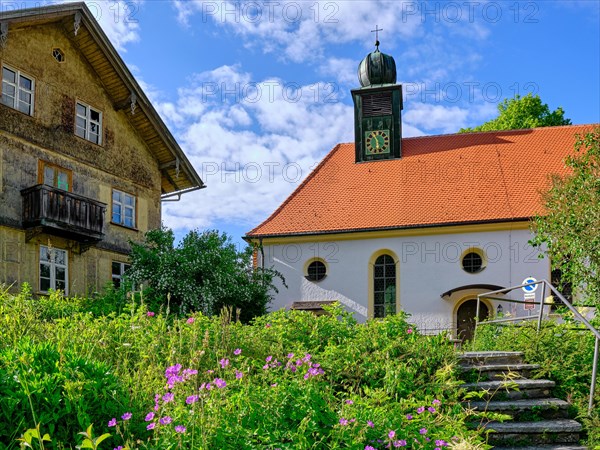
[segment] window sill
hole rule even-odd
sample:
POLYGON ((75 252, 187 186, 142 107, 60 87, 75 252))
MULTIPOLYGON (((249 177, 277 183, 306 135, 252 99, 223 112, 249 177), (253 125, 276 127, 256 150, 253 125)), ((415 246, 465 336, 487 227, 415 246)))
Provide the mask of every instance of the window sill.
POLYGON ((73 136, 74 136, 78 139, 84 142, 92 145, 99 148, 104 148, 104 143, 102 142, 99 144, 96 143, 92 141, 82 137, 74 133, 73 132, 73 136))
POLYGON ((139 229, 135 227, 131 227, 111 221, 110 224, 111 224, 115 226, 129 230, 136 232, 139 232, 139 229))

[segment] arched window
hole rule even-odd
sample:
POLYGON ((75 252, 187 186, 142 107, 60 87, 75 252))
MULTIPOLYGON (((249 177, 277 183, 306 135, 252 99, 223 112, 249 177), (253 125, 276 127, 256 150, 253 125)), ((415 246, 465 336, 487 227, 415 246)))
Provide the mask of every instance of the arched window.
POLYGON ((375 262, 373 269, 374 307, 374 317, 376 318, 394 314, 396 313, 396 266, 394 260, 390 255, 385 254, 378 257, 375 262))

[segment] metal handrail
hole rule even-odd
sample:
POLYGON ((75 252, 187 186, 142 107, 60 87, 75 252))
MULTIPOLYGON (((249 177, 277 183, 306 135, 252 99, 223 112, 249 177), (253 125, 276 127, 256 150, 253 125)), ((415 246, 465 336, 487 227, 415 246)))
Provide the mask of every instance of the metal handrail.
MULTIPOLYGON (((538 333, 540 330, 543 318, 544 306, 552 303, 545 303, 545 294, 547 286, 554 296, 560 300, 574 315, 575 319, 583 323, 589 331, 593 333, 595 337, 594 355, 593 360, 592 375, 588 408, 588 415, 592 413, 594 396, 596 385, 596 381, 598 369, 598 362, 600 350, 600 330, 596 329, 553 285, 544 279, 541 280, 510 287, 477 295, 477 304, 475 322, 474 338, 475 338, 479 321, 480 304, 481 298, 485 298, 512 302, 517 303, 525 303, 525 301, 510 299, 502 299, 489 297, 493 295, 506 293, 516 289, 542 284, 542 294, 539 302, 535 301, 531 302, 535 305, 539 304, 539 311, 537 329, 538 333)), ((480 323, 486 324, 500 323, 512 321, 529 320, 535 319, 535 317, 522 317, 511 319, 503 319, 487 320, 480 323)))

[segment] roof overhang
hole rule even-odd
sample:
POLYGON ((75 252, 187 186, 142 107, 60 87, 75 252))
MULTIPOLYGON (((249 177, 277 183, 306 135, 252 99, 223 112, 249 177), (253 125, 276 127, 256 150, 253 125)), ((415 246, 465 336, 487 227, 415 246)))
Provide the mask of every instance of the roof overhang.
POLYGON ((116 110, 125 110, 129 121, 143 139, 152 155, 156 158, 161 174, 161 192, 163 196, 181 193, 206 187, 178 144, 98 23, 84 2, 58 4, 49 6, 0 12, 0 24, 4 39, 10 39, 10 33, 15 30, 26 28, 34 24, 39 25, 52 23, 62 26, 66 34, 102 80, 104 87, 116 110))
POLYGON ((473 284, 467 285, 457 287, 443 293, 439 296, 442 298, 448 299, 453 293, 466 290, 474 290, 478 289, 488 291, 494 291, 504 289, 504 287, 496 285, 488 284, 473 284))

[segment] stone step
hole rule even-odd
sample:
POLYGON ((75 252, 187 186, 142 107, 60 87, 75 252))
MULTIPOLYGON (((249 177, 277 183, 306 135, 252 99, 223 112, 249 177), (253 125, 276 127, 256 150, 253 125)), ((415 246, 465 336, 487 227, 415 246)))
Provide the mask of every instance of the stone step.
POLYGON ((552 420, 532 422, 490 422, 484 425, 485 430, 495 430, 488 435, 488 443, 491 445, 504 444, 508 444, 512 446, 520 446, 542 444, 577 444, 580 438, 579 434, 582 428, 581 424, 573 420, 567 419, 552 420))
POLYGON ((523 362, 523 352, 510 352, 490 351, 488 352, 466 352, 458 356, 459 361, 459 365, 482 365, 505 364, 519 364, 523 362))
POLYGON ((492 380, 496 380, 509 373, 517 374, 521 378, 527 378, 531 376, 533 371, 537 370, 541 367, 537 364, 514 364, 500 363, 498 364, 476 365, 463 365, 459 366, 459 371, 468 376, 469 375, 478 377, 478 381, 492 380))
POLYGON ((526 399, 506 401, 493 401, 489 402, 475 401, 468 402, 467 406, 478 411, 485 411, 510 415, 516 421, 526 421, 544 419, 568 418, 568 413, 569 403, 560 399, 552 398, 547 399, 526 399))
MULTIPOLYGON (((469 391, 488 391, 483 396, 480 400, 488 401, 492 399, 497 400, 504 400, 540 398, 545 398, 550 396, 551 390, 555 385, 554 381, 543 380, 517 379, 509 381, 487 381, 463 384, 461 387, 469 391)), ((470 401, 476 401, 480 399, 475 398, 471 398, 470 401)))
POLYGON ((587 450, 588 447, 576 445, 562 445, 540 445, 536 446, 516 447, 502 447, 498 446, 492 447, 496 450, 587 450))

